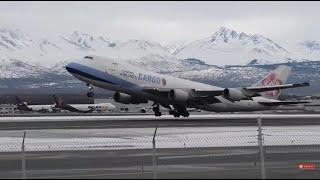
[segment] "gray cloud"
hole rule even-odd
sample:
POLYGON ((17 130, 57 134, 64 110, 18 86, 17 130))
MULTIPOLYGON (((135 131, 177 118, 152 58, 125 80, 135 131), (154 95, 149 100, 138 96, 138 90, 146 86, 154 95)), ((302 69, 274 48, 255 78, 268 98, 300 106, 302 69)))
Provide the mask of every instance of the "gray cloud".
POLYGON ((11 28, 20 28, 31 34, 35 34, 45 36, 78 30, 95 35, 103 35, 115 39, 126 39, 130 38, 141 39, 145 39, 163 42, 185 40, 193 40, 207 37, 213 33, 221 26, 226 26, 239 31, 262 34, 285 46, 294 43, 308 39, 320 40, 318 17, 320 17, 320 2, 0 2, 0 26, 5 26, 11 28))

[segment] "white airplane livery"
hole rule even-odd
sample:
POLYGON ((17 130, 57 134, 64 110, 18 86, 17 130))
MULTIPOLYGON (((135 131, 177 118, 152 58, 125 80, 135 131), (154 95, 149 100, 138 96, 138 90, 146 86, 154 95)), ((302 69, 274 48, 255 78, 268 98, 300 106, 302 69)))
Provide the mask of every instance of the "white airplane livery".
POLYGON ((154 102, 153 109, 155 116, 161 116, 159 105, 169 109, 169 112, 176 117, 182 116, 187 117, 190 115, 186 108, 195 108, 209 111, 220 112, 253 111, 274 109, 282 105, 304 103, 308 102, 296 101, 281 101, 277 100, 280 94, 282 89, 309 86, 309 83, 288 84, 284 84, 287 80, 291 72, 291 68, 287 66, 281 65, 261 80, 249 87, 228 88, 224 88, 202 83, 147 71, 132 65, 120 59, 99 57, 100 56, 86 56, 82 59, 74 62, 70 62, 66 67, 67 71, 80 80, 85 82, 89 88, 87 95, 91 98, 94 94, 92 91, 94 86, 110 90, 115 91, 114 98, 116 102, 127 104, 134 104, 147 103, 149 100, 154 102))
POLYGON ((55 101, 55 103, 50 105, 30 105, 29 106, 27 102, 20 101, 22 100, 18 97, 16 96, 15 95, 17 108, 22 111, 46 112, 51 112, 64 110, 72 112, 84 113, 101 112, 106 112, 115 111, 116 109, 115 105, 111 103, 107 103, 89 104, 66 104, 61 97, 57 97, 56 95, 52 95, 55 101))

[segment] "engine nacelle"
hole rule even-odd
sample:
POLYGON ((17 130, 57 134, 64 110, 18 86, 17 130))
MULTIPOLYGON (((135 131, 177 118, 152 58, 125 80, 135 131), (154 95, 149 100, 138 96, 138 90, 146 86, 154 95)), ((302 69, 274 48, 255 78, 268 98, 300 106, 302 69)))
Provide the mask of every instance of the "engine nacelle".
POLYGON ((143 98, 134 97, 128 94, 117 92, 114 95, 114 101, 119 103, 128 104, 133 104, 148 103, 148 100, 147 100, 143 98))
POLYGON ((190 97, 189 93, 180 89, 171 89, 169 92, 168 96, 169 100, 170 103, 175 104, 182 104, 186 103, 189 99, 190 97))
POLYGON ((246 96, 241 89, 233 88, 232 88, 226 88, 225 90, 224 88, 223 95, 225 98, 230 100, 233 101, 248 100, 253 98, 249 96, 246 96))

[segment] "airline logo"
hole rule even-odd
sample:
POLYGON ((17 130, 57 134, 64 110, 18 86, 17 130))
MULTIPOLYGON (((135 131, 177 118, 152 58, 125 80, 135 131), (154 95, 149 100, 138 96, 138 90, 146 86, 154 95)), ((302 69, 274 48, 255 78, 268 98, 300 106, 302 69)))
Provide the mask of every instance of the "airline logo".
POLYGON ((124 77, 129 78, 136 80, 143 81, 149 83, 158 84, 162 84, 164 86, 166 85, 166 81, 165 78, 161 78, 157 76, 153 76, 148 74, 138 73, 138 77, 134 72, 126 70, 122 70, 120 74, 120 75, 124 77))
MULTIPOLYGON (((266 77, 266 78, 261 81, 261 86, 269 86, 278 85, 282 85, 283 83, 277 76, 277 74, 273 73, 272 73, 266 77)), ((262 93, 266 96, 272 97, 276 97, 280 94, 280 90, 276 90, 272 91, 269 91, 262 93)))
POLYGON ((156 84, 160 84, 161 80, 161 78, 156 76, 151 76, 151 75, 139 73, 138 80, 147 82, 156 84))

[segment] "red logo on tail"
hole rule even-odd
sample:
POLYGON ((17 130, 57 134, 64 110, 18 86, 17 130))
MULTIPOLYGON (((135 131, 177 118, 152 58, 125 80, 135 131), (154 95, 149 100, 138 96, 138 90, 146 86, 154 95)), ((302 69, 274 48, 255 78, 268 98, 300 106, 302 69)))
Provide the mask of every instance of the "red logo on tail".
MULTIPOLYGON (((264 86, 283 85, 282 84, 284 83, 279 79, 278 79, 277 75, 275 73, 271 73, 271 74, 266 77, 266 78, 261 81, 261 85, 264 86)), ((266 96, 272 97, 276 97, 280 94, 280 90, 276 90, 272 91, 269 91, 262 93, 266 96)))

